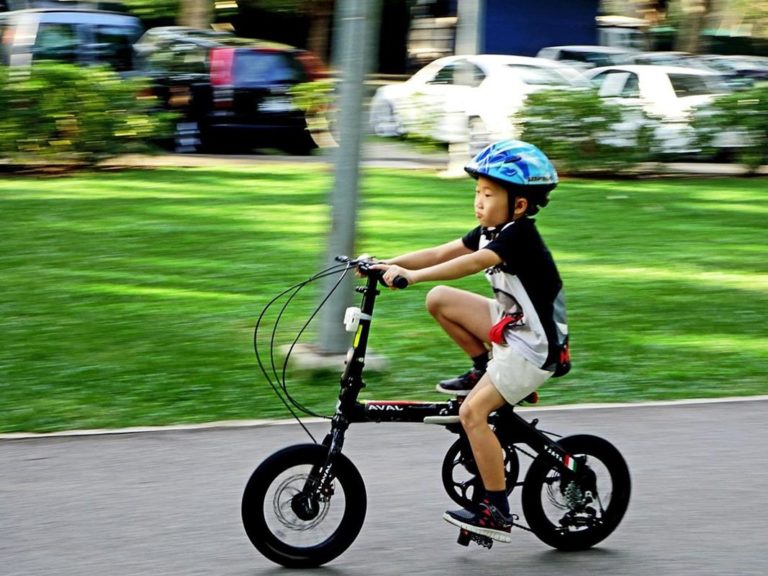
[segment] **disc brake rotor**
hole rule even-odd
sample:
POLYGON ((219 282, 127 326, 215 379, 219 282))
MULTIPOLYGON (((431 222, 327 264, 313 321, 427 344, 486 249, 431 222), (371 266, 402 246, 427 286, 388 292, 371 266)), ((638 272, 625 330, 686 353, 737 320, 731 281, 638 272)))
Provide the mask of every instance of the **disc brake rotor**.
POLYGON ((303 493, 303 488, 309 475, 301 474, 288 477, 278 486, 273 497, 273 508, 278 521, 287 528, 297 531, 303 531, 312 529, 322 522, 326 516, 330 507, 330 501, 322 502, 303 493))

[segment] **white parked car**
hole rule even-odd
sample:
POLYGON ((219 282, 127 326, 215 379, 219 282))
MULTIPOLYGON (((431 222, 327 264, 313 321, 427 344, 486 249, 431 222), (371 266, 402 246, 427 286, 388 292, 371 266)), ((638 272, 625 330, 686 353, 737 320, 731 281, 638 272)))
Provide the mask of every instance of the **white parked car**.
POLYGON ((510 117, 522 107, 528 93, 536 90, 585 85, 581 76, 568 67, 544 59, 502 55, 467 55, 441 58, 430 63, 404 82, 380 87, 373 96, 370 107, 370 125, 373 133, 380 136, 416 135, 447 143, 469 142, 471 149, 480 147, 491 141, 514 136, 518 133, 510 117))
POLYGON ((586 71, 585 76, 598 91, 599 96, 625 108, 624 121, 617 128, 617 139, 624 140, 625 146, 634 138, 639 127, 644 121, 642 111, 655 123, 654 130, 657 141, 661 143, 663 152, 678 153, 692 152, 696 150, 693 131, 689 124, 693 110, 710 104, 715 97, 730 92, 720 75, 710 71, 696 68, 652 65, 624 65, 603 67, 586 71))

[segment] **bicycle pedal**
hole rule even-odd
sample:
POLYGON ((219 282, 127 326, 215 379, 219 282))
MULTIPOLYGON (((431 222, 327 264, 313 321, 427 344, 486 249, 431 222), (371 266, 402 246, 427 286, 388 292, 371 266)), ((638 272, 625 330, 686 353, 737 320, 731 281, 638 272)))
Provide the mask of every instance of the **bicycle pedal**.
POLYGON ((464 546, 468 546, 471 541, 490 550, 494 542, 491 538, 478 534, 470 532, 465 529, 460 529, 459 535, 457 541, 458 544, 464 546))
POLYGON ((493 540, 489 537, 477 534, 470 533, 470 539, 477 544, 488 549, 491 549, 493 545, 493 540))

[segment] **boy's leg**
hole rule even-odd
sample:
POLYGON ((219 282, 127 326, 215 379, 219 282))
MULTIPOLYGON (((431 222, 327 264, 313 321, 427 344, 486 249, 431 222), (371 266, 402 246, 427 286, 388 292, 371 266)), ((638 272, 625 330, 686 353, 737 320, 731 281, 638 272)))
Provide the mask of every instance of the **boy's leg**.
POLYGON ((435 286, 427 295, 426 306, 431 315, 435 318, 448 335, 472 358, 486 352, 485 343, 488 337, 488 333, 492 325, 488 299, 474 293, 446 286, 435 286))
POLYGON ((451 523, 471 532, 477 533, 500 541, 509 542, 512 523, 506 493, 503 449, 487 422, 489 414, 504 405, 505 401, 492 384, 489 376, 485 375, 462 404, 460 410, 460 419, 469 440, 485 492, 477 511, 465 510, 449 511, 444 514, 444 519, 451 523))
POLYGON ((459 413, 461 423, 468 437, 478 469, 486 491, 506 491, 506 483, 503 460, 503 450, 496 436, 488 424, 488 416, 505 404, 505 400, 493 385, 489 376, 486 374, 461 405, 459 413))
POLYGON ((485 343, 492 324, 492 319, 489 299, 470 292, 445 286, 437 286, 430 291, 427 297, 426 304, 428 310, 446 332, 473 361, 473 368, 460 376, 441 381, 437 386, 438 391, 459 395, 466 395, 477 383, 484 373, 488 359, 488 353, 485 343))

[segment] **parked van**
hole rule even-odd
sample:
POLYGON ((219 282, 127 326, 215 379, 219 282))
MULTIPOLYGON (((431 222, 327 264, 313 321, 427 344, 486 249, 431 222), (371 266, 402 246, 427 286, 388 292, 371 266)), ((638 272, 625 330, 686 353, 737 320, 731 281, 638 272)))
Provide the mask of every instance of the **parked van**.
POLYGON ((109 64, 117 71, 125 72, 133 69, 133 44, 142 34, 143 28, 138 18, 124 13, 82 9, 54 9, 22 10, 0 13, 0 63, 12 66, 29 66, 32 62, 42 60, 53 60, 87 65, 92 64, 109 64))

